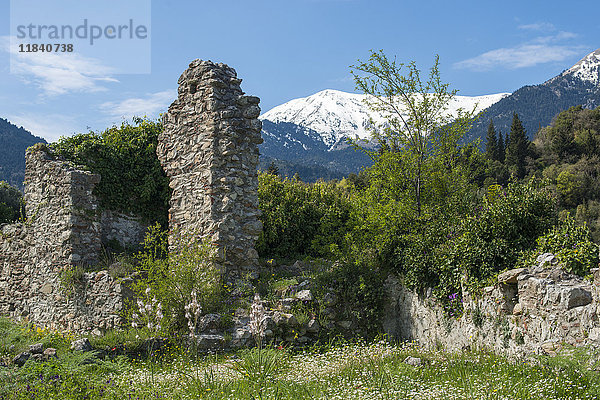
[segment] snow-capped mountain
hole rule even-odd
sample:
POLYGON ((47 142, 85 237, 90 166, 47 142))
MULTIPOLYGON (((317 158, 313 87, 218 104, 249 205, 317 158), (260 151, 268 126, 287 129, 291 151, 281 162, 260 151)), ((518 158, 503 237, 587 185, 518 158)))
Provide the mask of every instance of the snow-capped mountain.
POLYGON ((471 130, 466 138, 469 142, 485 136, 489 121, 493 120, 495 127, 505 135, 509 133, 513 112, 518 114, 530 139, 533 138, 538 129, 548 125, 557 114, 573 106, 582 105, 587 108, 594 108, 600 105, 600 49, 597 49, 584 57, 570 68, 541 84, 523 87, 489 107, 471 130))
MULTIPOLYGON (((369 139, 370 116, 376 124, 384 121, 381 115, 373 115, 363 101, 365 96, 333 90, 324 90, 308 97, 292 100, 267 111, 260 117, 263 121, 263 143, 260 148, 263 166, 266 160, 280 160, 280 170, 292 163, 295 167, 286 169, 293 172, 308 165, 311 169, 311 176, 340 177, 359 170, 361 166, 371 164, 366 155, 346 146, 344 137, 369 139)), ((541 84, 523 87, 511 94, 503 93, 476 97, 457 96, 448 111, 453 115, 459 107, 470 111, 477 103, 477 110, 483 110, 482 115, 465 137, 466 142, 478 141, 483 146, 488 124, 492 118, 498 132, 508 134, 514 112, 518 114, 531 139, 540 127, 547 126, 555 115, 571 106, 582 105, 587 108, 600 107, 600 48, 584 57, 570 68, 541 84)))
POLYGON ((560 75, 563 76, 570 75, 572 76, 581 79, 580 80, 589 82, 596 86, 600 84, 600 49, 598 49, 586 56, 572 67, 560 75))
MULTIPOLYGON (((320 137, 323 142, 331 151, 346 138, 370 139, 371 119, 378 125, 386 120, 382 115, 371 112, 365 102, 366 95, 357 94, 328 89, 307 97, 291 100, 268 111, 260 117, 263 121, 268 121, 274 124, 286 123, 295 125, 306 134, 315 138, 320 137)), ((470 111, 475 108, 480 111, 509 95, 509 92, 484 96, 456 96, 450 106, 448 112, 454 116, 459 108, 470 111)), ((294 129, 294 134, 289 134, 289 140, 298 141, 298 129, 294 129)), ((263 136, 272 137, 274 133, 267 129, 263 129, 263 136)))

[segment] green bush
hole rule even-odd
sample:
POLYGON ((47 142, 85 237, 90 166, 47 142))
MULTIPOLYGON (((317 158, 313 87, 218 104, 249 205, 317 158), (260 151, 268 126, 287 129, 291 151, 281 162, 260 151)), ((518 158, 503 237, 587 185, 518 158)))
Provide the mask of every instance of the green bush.
POLYGON ((162 125, 158 122, 136 118, 133 125, 124 123, 119 127, 114 126, 101 133, 92 132, 80 134, 69 137, 62 137, 55 143, 50 146, 56 155, 101 175, 102 179, 94 189, 102 207, 117 211, 132 212, 153 221, 159 221, 166 226, 170 191, 168 181, 156 154, 157 139, 162 130, 162 125))
POLYGON ((260 218, 263 223, 263 230, 256 245, 259 255, 266 257, 280 257, 289 258, 302 255, 319 256, 327 256, 334 253, 343 246, 345 234, 348 232, 351 221, 351 204, 348 194, 331 183, 320 182, 309 184, 294 180, 282 179, 276 175, 261 173, 259 177, 259 206, 262 213, 260 218))
POLYGON ((505 191, 500 185, 491 185, 482 205, 475 214, 464 220, 461 235, 454 240, 450 254, 451 262, 470 284, 477 285, 501 270, 513 268, 522 252, 532 249, 535 245, 535 239, 553 227, 557 220, 556 209, 556 199, 550 192, 531 180, 528 184, 509 184, 505 191))
POLYGON ((362 334, 372 337, 379 333, 383 308, 384 291, 383 287, 385 276, 380 271, 353 263, 345 263, 337 262, 327 271, 318 274, 315 278, 315 292, 318 299, 323 299, 326 293, 333 294, 337 301, 335 305, 338 320, 347 320, 352 322, 354 327, 358 329, 362 334))
MULTIPOLYGON (((142 300, 143 304, 150 304, 154 314, 158 311, 158 303, 165 318, 157 317, 155 321, 141 321, 145 323, 150 322, 154 325, 160 322, 162 331, 175 331, 180 330, 187 324, 185 306, 192 301, 192 292, 195 292, 203 313, 208 313, 216 310, 221 296, 220 274, 213 260, 214 250, 213 246, 208 242, 191 233, 173 234, 175 239, 171 244, 173 251, 167 254, 168 233, 161 230, 159 223, 149 228, 144 244, 144 249, 139 256, 139 267, 141 279, 136 282, 134 289, 137 298, 142 300)), ((130 312, 137 313, 135 304, 130 312)))
POLYGON ((22 216, 24 216, 24 211, 22 195, 18 189, 10 185, 4 181, 0 181, 0 223, 9 223, 18 219, 22 216))
POLYGON ((597 267, 600 260, 598 246, 592 241, 589 229, 585 224, 578 226, 575 220, 568 213, 565 219, 561 220, 559 224, 551 229, 551 231, 537 239, 537 245, 535 249, 527 253, 520 263, 528 266, 533 265, 537 256, 545 252, 553 253, 560 261, 566 271, 572 273, 582 276, 589 274, 591 268, 597 267))

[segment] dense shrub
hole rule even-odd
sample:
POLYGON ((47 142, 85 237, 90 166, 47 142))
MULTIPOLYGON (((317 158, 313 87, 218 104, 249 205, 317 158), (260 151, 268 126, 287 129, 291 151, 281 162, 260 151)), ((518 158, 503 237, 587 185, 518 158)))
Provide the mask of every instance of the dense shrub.
POLYGON ((379 333, 382 315, 384 294, 383 285, 385 277, 381 272, 371 268, 352 263, 344 263, 338 262, 333 264, 330 270, 321 273, 315 277, 315 290, 318 298, 322 299, 328 293, 333 295, 336 300, 335 309, 339 320, 351 321, 355 329, 368 336, 373 336, 379 333))
POLYGON ((449 281, 461 281, 446 276, 447 268, 446 264, 448 240, 456 234, 461 218, 470 212, 472 205, 476 200, 476 191, 469 179, 469 167, 461 164, 437 164, 437 168, 432 168, 424 175, 421 183, 428 186, 421 190, 419 206, 417 208, 414 192, 414 185, 404 177, 401 155, 390 153, 381 156, 376 164, 367 171, 368 185, 353 197, 354 224, 347 245, 349 258, 363 265, 374 265, 381 269, 383 274, 392 273, 396 274, 406 286, 415 289, 440 288, 441 292, 456 293, 458 284, 449 285, 449 281))
POLYGON ((482 281, 502 270, 514 267, 522 251, 526 251, 534 248, 536 238, 546 233, 556 222, 556 199, 550 192, 531 180, 528 184, 509 184, 506 190, 497 185, 490 186, 487 196, 483 200, 483 204, 475 214, 465 219, 462 228, 462 233, 454 242, 450 251, 452 262, 472 285, 482 281))
POLYGON ((343 244, 345 235, 348 231, 351 223, 351 204, 348 194, 331 183, 320 182, 309 184, 294 180, 282 179, 274 174, 260 173, 259 178, 259 206, 262 213, 263 230, 256 245, 257 250, 261 256, 290 258, 298 255, 327 256, 336 252, 343 244))
POLYGON ((566 217, 562 220, 546 234, 537 239, 537 246, 523 257, 521 263, 527 266, 533 265, 537 256, 543 253, 549 252, 555 254, 563 265, 563 268, 568 272, 584 276, 590 273, 590 269, 598 266, 599 261, 599 252, 598 245, 592 242, 590 232, 586 225, 577 225, 575 220, 568 213, 566 217))
POLYGON ((23 201, 21 192, 16 188, 3 181, 0 181, 0 223, 12 222, 24 215, 23 201))
POLYGON ((59 156, 78 165, 100 174, 102 178, 94 190, 102 207, 119 211, 132 212, 143 216, 152 221, 160 221, 164 226, 166 222, 170 191, 167 178, 156 155, 157 138, 162 129, 161 123, 135 118, 133 124, 124 123, 119 127, 114 126, 101 133, 92 132, 61 138, 50 147, 59 156))
MULTIPOLYGON (((176 238, 170 245, 172 251, 167 252, 168 232, 162 230, 159 224, 150 227, 144 242, 144 249, 139 256, 139 267, 141 279, 136 282, 134 289, 137 298, 142 300, 143 304, 150 305, 149 309, 156 315, 144 316, 144 323, 150 322, 155 326, 160 323, 163 331, 181 330, 187 323, 185 316, 186 312, 185 307, 193 300, 193 292, 202 308, 202 313, 209 313, 217 309, 221 291, 220 275, 213 260, 214 249, 210 243, 202 240, 196 235, 186 233, 178 234, 171 233, 176 238), (158 304, 164 317, 156 316, 158 304)), ((131 312, 135 313, 140 307, 133 305, 131 312)))

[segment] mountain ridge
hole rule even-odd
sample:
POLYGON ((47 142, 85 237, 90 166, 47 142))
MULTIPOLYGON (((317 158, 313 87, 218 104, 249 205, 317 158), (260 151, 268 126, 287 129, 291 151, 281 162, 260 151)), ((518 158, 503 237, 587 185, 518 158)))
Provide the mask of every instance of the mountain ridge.
MULTIPOLYGON (((385 118, 382 114, 371 112, 364 101, 369 96, 361 94, 350 93, 332 89, 326 89, 309 96, 292 100, 275 107, 264 113, 259 117, 263 121, 267 120, 273 123, 291 123, 301 128, 310 130, 311 135, 317 134, 321 136, 323 143, 328 146, 330 150, 334 150, 336 145, 348 138, 368 140, 371 136, 371 130, 376 126, 385 122, 385 118)), ((475 108, 478 112, 511 94, 507 93, 499 93, 490 95, 474 96, 455 96, 449 107, 449 115, 456 115, 458 109, 471 110, 475 108)), ((263 134, 268 136, 272 134, 263 128, 263 134)))
POLYGON ((472 142, 478 139, 482 139, 479 145, 484 146, 483 140, 490 120, 492 120, 497 130, 506 135, 510 130, 513 113, 517 113, 530 139, 532 139, 539 128, 550 124, 555 116, 561 112, 573 106, 581 105, 585 108, 594 108, 600 105, 600 48, 585 56, 578 62, 558 75, 549 79, 539 85, 526 85, 494 104, 484 111, 482 115, 465 137, 465 142, 472 142))
POLYGON ((45 139, 35 136, 30 132, 23 128, 11 123, 6 119, 0 117, 0 180, 6 181, 10 184, 22 190, 25 170, 25 152, 27 148, 37 143, 46 143, 45 139))

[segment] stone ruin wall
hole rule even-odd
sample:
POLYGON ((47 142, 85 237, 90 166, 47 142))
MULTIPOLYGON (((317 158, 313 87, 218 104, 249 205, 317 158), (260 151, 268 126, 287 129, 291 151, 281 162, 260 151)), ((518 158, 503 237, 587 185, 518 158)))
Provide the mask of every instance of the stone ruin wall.
POLYGON ((245 96, 242 91, 235 70, 223 64, 216 64, 209 61, 194 60, 178 80, 178 97, 171 105, 163 118, 164 131, 159 137, 157 153, 173 189, 169 214, 170 229, 177 234, 187 233, 209 239, 218 249, 217 261, 222 268, 226 281, 234 282, 256 272, 258 257, 254 245, 263 226, 259 219, 257 166, 259 161, 258 144, 262 143, 259 101, 257 97, 245 96))
MULTIPOLYGON (((119 327, 122 322, 119 312, 132 294, 128 287, 132 280, 115 280, 105 271, 86 273, 71 295, 67 296, 61 288, 60 270, 98 263, 102 242, 116 239, 125 244, 140 243, 143 227, 135 217, 99 209, 93 190, 101 177, 74 168, 50 156, 44 149, 28 149, 25 194, 29 219, 26 223, 2 225, 0 237, 0 314, 18 320, 28 320, 40 326, 77 331, 101 330, 119 327)), ((233 281, 255 271, 258 256, 253 246, 262 227, 259 219, 257 187, 258 145, 260 141, 259 98, 243 95, 235 71, 225 65, 195 60, 179 79, 178 97, 164 117, 164 131, 159 138, 157 153, 169 177, 173 192, 170 211, 170 228, 176 232, 188 232, 209 238, 221 250, 220 261, 228 280, 233 281)), ((595 271, 593 283, 563 272, 552 257, 546 256, 538 266, 501 273, 498 283, 476 296, 463 291, 464 315, 450 317, 432 298, 409 291, 391 276, 385 283, 386 298, 383 325, 385 332, 399 339, 414 340, 431 347, 440 345, 449 349, 486 348, 511 355, 538 353, 554 354, 564 345, 600 345, 600 271, 595 271)))
POLYGON ((121 320, 119 313, 123 307, 125 299, 131 296, 127 280, 115 280, 105 271, 84 273, 81 280, 69 294, 61 287, 61 270, 98 264, 101 254, 102 236, 120 230, 125 240, 133 240, 143 228, 141 225, 124 232, 122 225, 133 219, 118 215, 105 219, 100 219, 97 199, 92 193, 94 186, 100 181, 100 176, 73 168, 64 162, 54 159, 45 149, 33 147, 28 150, 26 156, 25 198, 27 219, 26 223, 2 224, 0 238, 0 314, 16 320, 32 321, 37 325, 54 329, 80 331, 96 329, 108 329, 120 326, 121 320))
MULTIPOLYGON (((77 331, 102 330, 119 327, 123 322, 119 314, 132 294, 129 288, 131 279, 114 279, 105 271, 85 273, 68 296, 61 286, 60 271, 99 264, 103 244, 115 239, 125 246, 141 243, 146 226, 135 216, 100 209, 92 190, 102 177, 95 174, 75 169, 67 163, 53 158, 45 147, 35 147, 27 151, 25 191, 27 222, 1 225, 0 246, 0 315, 33 322, 39 326, 77 331)), ((170 212, 170 228, 176 232, 198 234, 209 239, 219 250, 218 261, 228 281, 232 282, 256 271, 258 255, 253 246, 263 226, 258 219, 258 145, 262 140, 257 97, 243 95, 235 70, 225 65, 196 59, 180 78, 178 97, 164 117, 165 132, 160 135, 157 153, 169 178, 173 193, 170 212)))
POLYGON ((383 325, 385 332, 394 337, 407 340, 415 340, 427 347, 441 347, 452 350, 477 349, 489 349, 512 356, 522 356, 532 354, 543 354, 554 355, 570 346, 590 345, 600 347, 600 269, 592 270, 594 276, 592 281, 566 273, 552 254, 542 254, 538 259, 538 264, 528 268, 521 268, 507 271, 499 275, 497 283, 475 296, 463 290, 464 314, 452 317, 429 295, 420 295, 403 287, 395 278, 389 277, 384 287, 387 295, 383 325))

